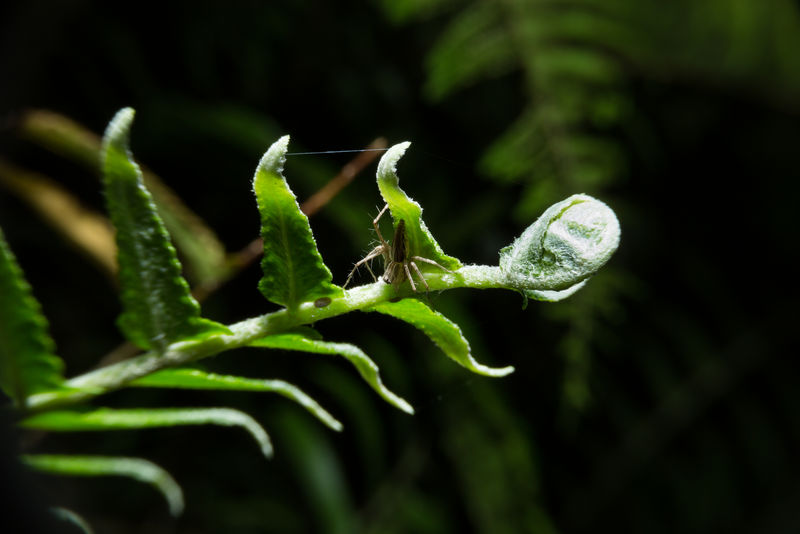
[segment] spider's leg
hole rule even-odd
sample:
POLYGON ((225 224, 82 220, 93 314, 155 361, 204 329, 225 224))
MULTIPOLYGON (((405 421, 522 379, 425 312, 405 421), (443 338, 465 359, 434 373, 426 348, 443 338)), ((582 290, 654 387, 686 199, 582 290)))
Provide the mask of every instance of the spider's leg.
POLYGON ((373 259, 377 257, 382 256, 385 265, 387 261, 387 255, 386 248, 384 245, 380 245, 375 247, 368 256, 369 262, 364 264, 372 276, 374 281, 377 282, 378 280, 371 268, 371 264, 373 259))
POLYGON ((412 256, 411 258, 412 260, 424 262, 435 266, 449 273, 453 273, 454 272, 450 270, 434 261, 427 258, 416 256, 412 256))
POLYGON ((365 266, 375 282, 379 281, 378 280, 371 268, 371 260, 370 262, 367 262, 363 265, 365 266))
MULTIPOLYGON (((343 288, 346 288, 350 281, 353 276, 361 265, 367 265, 368 262, 377 257, 383 254, 383 246, 379 246, 374 249, 365 257, 363 259, 356 263, 348 276, 343 288)), ((372 274, 371 268, 367 267, 371 274, 372 274)), ((372 278, 375 278, 374 273, 372 278)))
POLYGON ((389 245, 384 239, 380 231, 378 223, 382 217, 389 207, 388 202, 384 207, 379 213, 377 217, 373 221, 373 225, 377 235, 380 241, 382 246, 388 249, 389 245))
MULTIPOLYGON (((403 262, 403 268, 405 272, 407 278, 411 286, 412 290, 416 293, 417 291, 416 287, 413 281, 407 262, 403 262)), ((424 280, 423 278, 423 283, 425 283, 424 280)), ((412 265, 414 265, 413 262, 412 265)))
MULTIPOLYGON (((430 291, 430 289, 422 273, 414 261, 410 261, 407 263, 409 263, 417 275, 418 277, 422 282, 426 289, 426 291, 430 291)), ((411 278, 409 274, 409 279, 411 278)), ((413 288, 413 283, 412 286, 413 288)))

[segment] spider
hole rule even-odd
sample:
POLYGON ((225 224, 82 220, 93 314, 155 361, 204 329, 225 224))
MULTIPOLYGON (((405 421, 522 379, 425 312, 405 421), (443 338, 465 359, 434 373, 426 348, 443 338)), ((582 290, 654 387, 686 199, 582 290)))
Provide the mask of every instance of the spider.
POLYGON ((364 265, 377 283, 375 275, 370 266, 371 261, 378 256, 383 256, 385 268, 381 278, 385 283, 399 286, 404 280, 408 280, 413 291, 418 292, 412 276, 412 269, 428 292, 430 289, 421 271, 415 262, 422 262, 431 264, 451 274, 450 270, 430 259, 417 256, 406 256, 405 220, 400 219, 394 233, 393 244, 391 245, 385 241, 380 231, 378 223, 389 207, 387 203, 373 221, 373 225, 381 244, 376 247, 360 261, 356 263, 349 275, 343 287, 346 287, 357 270, 359 266, 364 265))

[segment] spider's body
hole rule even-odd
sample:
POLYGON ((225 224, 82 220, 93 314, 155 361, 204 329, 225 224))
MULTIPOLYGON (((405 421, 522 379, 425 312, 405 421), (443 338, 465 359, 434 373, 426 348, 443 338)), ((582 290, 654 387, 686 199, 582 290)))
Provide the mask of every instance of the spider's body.
POLYGON ((382 277, 385 282, 390 284, 401 283, 405 274, 404 269, 406 257, 405 221, 401 219, 398 223, 391 245, 388 250, 389 253, 388 258, 384 255, 385 263, 385 271, 382 277))
POLYGON ((391 245, 385 241, 379 229, 378 222, 389 207, 388 203, 373 221, 373 225, 381 244, 376 247, 365 257, 356 264, 344 284, 345 288, 360 265, 364 265, 376 281, 378 281, 370 267, 370 261, 379 256, 383 256, 384 262, 384 272, 381 278, 385 283, 398 287, 401 283, 407 279, 413 291, 417 291, 412 275, 412 270, 428 291, 429 287, 416 262, 425 262, 448 272, 452 271, 432 260, 418 256, 407 256, 407 246, 405 228, 405 221, 401 219, 397 225, 391 245))

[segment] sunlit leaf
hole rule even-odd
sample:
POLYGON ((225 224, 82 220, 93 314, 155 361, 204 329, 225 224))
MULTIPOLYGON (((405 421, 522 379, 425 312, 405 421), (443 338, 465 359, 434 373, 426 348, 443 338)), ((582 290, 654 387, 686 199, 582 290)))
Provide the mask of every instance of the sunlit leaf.
MULTIPOLYGON (((210 227, 198 216, 156 175, 144 167, 142 174, 144 184, 152 195, 154 203, 172 239, 184 260, 189 275, 198 283, 213 282, 226 274, 227 270, 225 248, 210 227)), ((102 170, 100 166, 101 138, 82 125, 65 116, 46 110, 29 110, 21 116, 19 126, 21 136, 55 153, 84 165, 93 171, 102 170)), ((94 248, 90 248, 91 254, 98 251, 94 248)))
POLYGON ((274 380, 258 379, 210 373, 196 369, 165 369, 138 379, 132 382, 130 386, 214 390, 226 390, 276 393, 296 402, 306 409, 332 429, 338 431, 342 430, 342 424, 323 408, 317 402, 295 386, 282 380, 274 380))
POLYGON ((264 243, 264 254, 262 261, 263 276, 259 284, 260 291, 270 301, 293 309, 303 302, 323 297, 333 297, 342 295, 342 289, 332 284, 332 274, 325 265, 317 249, 307 217, 300 209, 295 196, 289 187, 283 175, 283 169, 289 136, 284 136, 273 144, 262 158, 255 173, 253 185, 261 218, 261 233, 264 243))
POLYGON ((20 118, 18 127, 20 136, 47 149, 54 153, 94 170, 98 169, 99 158, 101 147, 101 138, 93 132, 68 117, 52 111, 41 109, 33 109, 24 112, 20 118))
POLYGON ((352 344, 321 341, 309 338, 297 333, 266 336, 255 341, 250 346, 308 352, 311 353, 342 356, 353 364, 366 382, 385 400, 391 404, 409 414, 414 412, 411 405, 385 387, 379 374, 378 366, 360 349, 352 344))
POLYGON ((87 476, 125 476, 149 484, 159 491, 167 502, 171 515, 178 516, 182 513, 184 507, 183 494, 179 486, 166 470, 151 462, 140 458, 97 456, 44 455, 26 455, 21 458, 26 463, 37 470, 56 475, 87 476))
POLYGON ((7 244, 0 229, 0 388, 19 406, 23 406, 26 397, 35 393, 58 388, 63 381, 63 363, 54 353, 55 346, 47 330, 47 322, 13 254, 7 244))
POLYGON ((433 310, 419 300, 413 299, 404 299, 398 302, 388 302, 372 307, 367 311, 375 311, 392 316, 413 325, 424 333, 449 357, 462 366, 478 374, 495 377, 504 376, 514 371, 514 367, 493 368, 480 364, 472 357, 469 344, 457 325, 439 313, 433 310))
POLYGON ((111 226, 107 218, 83 206, 79 199, 54 181, 41 174, 23 169, 0 159, 0 184, 7 188, 33 208, 40 216, 77 248, 97 264, 106 274, 111 275, 116 272, 116 247, 111 226))
POLYGON ((119 271, 123 312, 118 321, 121 328, 130 341, 142 348, 164 348, 172 341, 193 337, 200 337, 228 331, 225 327, 200 317, 200 307, 190 294, 188 285, 181 273, 181 267, 163 224, 156 211, 150 194, 143 184, 141 172, 129 152, 128 139, 134 111, 128 107, 118 112, 107 128, 103 144, 103 165, 105 189, 110 216, 115 228, 118 247, 119 271))
POLYGON ((20 423, 22 427, 57 432, 84 431, 101 431, 201 425, 238 426, 248 431, 258 444, 265 457, 270 458, 273 452, 270 440, 263 428, 250 416, 240 411, 227 408, 164 408, 142 409, 107 409, 103 408, 89 411, 53 411, 39 413, 25 419, 20 423))

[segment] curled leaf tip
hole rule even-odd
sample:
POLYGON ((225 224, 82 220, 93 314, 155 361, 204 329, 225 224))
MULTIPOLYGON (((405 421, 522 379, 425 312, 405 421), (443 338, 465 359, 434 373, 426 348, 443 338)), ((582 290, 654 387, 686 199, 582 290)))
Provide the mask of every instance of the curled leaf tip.
POLYGON ((389 179, 393 177, 395 181, 397 181, 396 170, 397 163, 411 144, 411 142, 407 141, 401 143, 395 144, 386 151, 379 162, 377 172, 379 179, 389 179))
POLYGON ((577 194, 553 205, 533 224, 526 229, 510 246, 501 250, 500 266, 512 283, 526 289, 563 290, 586 279, 602 267, 616 250, 620 239, 620 226, 614 211, 604 203, 587 195, 577 194))
POLYGON ((479 363, 469 354, 468 358, 470 365, 466 367, 473 372, 484 376, 497 378, 506 376, 514 372, 515 370, 514 366, 509 366, 497 368, 487 366, 479 363))
POLYGON ((262 158, 259 164, 259 168, 269 172, 280 174, 282 174, 287 150, 290 139, 290 135, 284 135, 271 145, 262 158))
MULTIPOLYGON (((380 193, 390 210, 396 228, 401 219, 405 223, 406 251, 409 256, 419 256, 433 261, 451 270, 461 268, 460 262, 455 258, 445 255, 442 249, 433 237, 422 219, 422 207, 405 193, 399 186, 399 178, 396 171, 397 163, 411 144, 407 141, 393 146, 385 153, 378 164, 377 175, 377 183, 380 193)), ((425 264, 418 265, 423 271, 430 270, 425 264)))
POLYGON ((551 302, 558 302, 571 296, 584 287, 588 280, 584 280, 566 289, 560 290, 527 290, 523 291, 524 297, 540 301, 551 302))
POLYGON ((344 357, 354 366, 365 381, 386 401, 405 412, 410 414, 414 413, 413 407, 406 401, 387 388, 382 382, 377 364, 359 348, 353 345, 346 343, 327 342, 309 338, 297 333, 290 333, 267 336, 253 341, 250 346, 256 346, 289 350, 298 350, 311 353, 337 355, 344 357))

